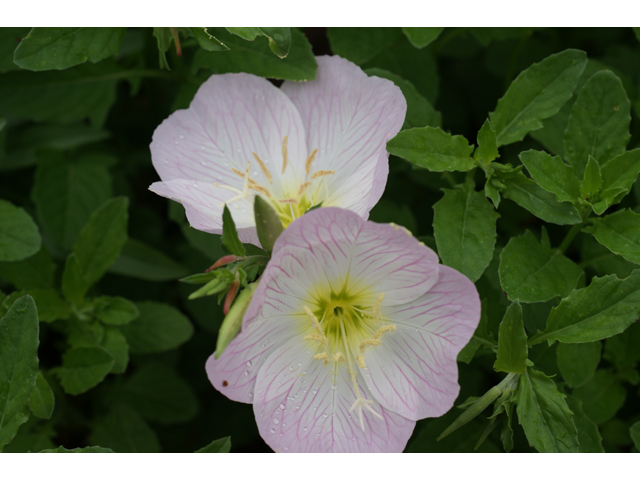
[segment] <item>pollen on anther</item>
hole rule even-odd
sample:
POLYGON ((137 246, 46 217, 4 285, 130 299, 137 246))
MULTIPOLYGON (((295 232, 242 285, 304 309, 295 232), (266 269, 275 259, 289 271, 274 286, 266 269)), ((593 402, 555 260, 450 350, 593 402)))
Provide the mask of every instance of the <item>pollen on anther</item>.
POLYGON ((335 171, 331 170, 320 170, 311 175, 311 178, 312 180, 323 176, 331 175, 335 174, 335 171))
POLYGON ((307 181, 302 184, 301 185, 298 192, 298 195, 302 195, 302 193, 311 185, 311 181, 307 181))
POLYGON ((272 183, 273 185, 273 181, 271 173, 266 166, 259 156, 254 152, 252 152, 253 157, 254 157, 258 164, 262 172, 269 181, 271 185, 272 183))
POLYGON ((298 204, 298 201, 295 199, 280 199, 279 202, 285 204, 298 204))
POLYGON ((285 136, 283 141, 282 148, 282 155, 283 159, 282 174, 284 174, 288 163, 288 136, 285 136))
POLYGON ((309 175, 312 164, 315 158, 318 151, 318 149, 317 148, 312 151, 312 152, 306 160, 305 162, 305 166, 306 174, 309 175))

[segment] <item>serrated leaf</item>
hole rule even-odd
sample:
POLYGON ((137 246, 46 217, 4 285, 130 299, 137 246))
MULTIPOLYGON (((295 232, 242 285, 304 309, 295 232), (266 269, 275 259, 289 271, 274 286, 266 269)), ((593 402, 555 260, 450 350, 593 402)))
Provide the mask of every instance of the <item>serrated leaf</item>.
POLYGON ((477 137, 478 148, 475 150, 474 156, 479 162, 487 165, 500 156, 498 151, 496 137, 495 133, 492 128, 489 119, 487 119, 479 131, 477 137))
POLYGON ((184 315, 174 308, 165 304, 154 302, 138 302, 136 304, 140 313, 139 317, 121 328, 126 337, 132 353, 156 353, 174 349, 181 345, 191 338, 194 330, 190 322, 184 315))
POLYGON ((80 448, 71 449, 67 449, 62 446, 60 446, 54 449, 49 449, 43 450, 37 453, 115 453, 111 449, 98 446, 92 446, 80 448))
POLYGON ((549 56, 539 63, 534 64, 519 74, 509 87, 504 96, 499 100, 495 111, 488 115, 496 135, 498 146, 505 145, 522 140, 527 133, 542 128, 542 120, 548 118, 557 113, 564 104, 571 96, 586 65, 587 59, 585 52, 571 49, 549 56))
POLYGON ((583 199, 588 200, 595 196, 600 190, 602 186, 602 176, 598 162, 591 156, 589 156, 587 164, 584 171, 584 176, 580 186, 581 195, 583 199))
POLYGON ((387 143, 387 149, 389 153, 405 159, 420 167, 436 172, 447 171, 467 171, 473 169, 476 165, 471 156, 473 148, 463 136, 453 136, 443 132, 440 128, 424 127, 402 131, 387 143))
POLYGON ((70 349, 63 355, 62 366, 56 369, 56 373, 65 392, 72 395, 77 395, 86 392, 100 383, 111 370, 114 364, 114 359, 105 349, 98 347, 75 347, 70 349))
POLYGON ((574 390, 573 395, 583 402, 583 409, 587 416, 597 424, 600 425, 613 418, 624 403, 626 398, 626 389, 620 384, 611 370, 598 370, 590 381, 585 385, 574 390))
POLYGON ((156 434, 134 409, 121 403, 111 403, 108 414, 98 421, 91 437, 91 442, 108 447, 118 453, 159 453, 160 445, 156 434))
POLYGON ((574 414, 574 421, 578 434, 578 439, 580 444, 579 449, 579 453, 604 453, 605 451, 602 445, 602 438, 597 426, 584 412, 581 400, 573 396, 568 396, 566 400, 569 407, 574 414))
POLYGON ((593 377, 600 362, 602 346, 600 342, 591 342, 587 343, 582 343, 570 344, 560 343, 556 349, 557 363, 558 367, 564 379, 570 387, 575 388, 582 386, 586 383, 593 377))
POLYGON ((593 220, 593 224, 584 229, 585 232, 592 233, 598 242, 614 253, 622 256, 629 261, 640 265, 640 215, 635 213, 631 210, 625 209, 610 215, 593 220))
POLYGON ((640 306, 640 270, 634 270, 628 278, 621 280, 614 275, 607 276, 593 279, 588 287, 576 290, 562 300, 560 304, 552 310, 547 321, 547 328, 529 340, 531 344, 536 344, 546 340, 551 343, 558 341, 565 343, 579 343, 592 342, 613 336, 623 331, 638 319, 638 310, 640 306))
POLYGON ((41 239, 36 224, 25 210, 15 206, 9 202, 0 199, 0 261, 17 261, 22 260, 36 253, 40 249, 41 243, 41 239))
POLYGON ((507 188, 501 193, 507 198, 515 202, 539 218, 550 223, 562 225, 570 225, 582 222, 582 220, 578 211, 573 205, 565 202, 561 203, 556 200, 554 195, 544 190, 531 180, 525 177, 521 172, 512 177, 504 179, 504 183, 507 188))
POLYGON ((402 30, 412 44, 417 48, 424 48, 438 38, 444 28, 445 27, 402 27, 402 30))
POLYGON ((158 250, 135 239, 129 238, 122 249, 119 256, 113 264, 109 267, 108 271, 114 273, 144 280, 160 282, 178 279, 187 275, 190 272, 182 265, 158 250))
POLYGON ((204 27, 189 27, 189 29, 196 39, 201 48, 207 51, 224 51, 229 50, 229 48, 212 35, 208 34, 208 28, 204 27))
POLYGON ((525 373, 527 366, 526 362, 528 355, 527 336, 524 327, 522 312, 522 308, 517 300, 509 306, 500 325, 499 330, 497 358, 494 364, 494 370, 509 373, 525 373))
POLYGON ((525 373, 520 376, 518 388, 514 397, 517 407, 517 413, 519 422, 523 427, 530 445, 542 453, 577 453, 579 449, 578 436, 572 413, 565 400, 566 396, 559 391, 554 381, 541 372, 529 368, 525 373))
POLYGON ((32 413, 37 417, 44 419, 50 419, 53 412, 55 404, 55 399, 54 394, 46 379, 41 372, 38 372, 36 382, 29 399, 29 407, 32 413))
MULTIPOLYGON (((275 242, 284 229, 282 223, 278 214, 270 203, 269 203, 260 196, 255 196, 254 201, 254 212, 257 235, 263 249, 270 253, 272 252, 275 242)), ((223 229, 223 244, 225 241, 225 232, 223 229)), ((227 246, 232 253, 238 255, 237 253, 227 246)), ((246 256, 245 252, 239 256, 246 256)), ((225 205, 225 212, 228 212, 225 205)), ((242 249, 244 252, 244 245, 242 249)))
POLYGON ((234 220, 226 204, 225 204, 222 217, 223 221, 223 231, 221 239, 223 245, 228 249, 230 253, 240 257, 246 257, 246 251, 243 244, 239 239, 234 220))
POLYGON ((640 171, 640 149, 635 149, 626 152, 618 156, 607 162, 601 170, 603 180, 601 197, 606 201, 606 207, 616 204, 630 191, 640 171))
POLYGON ((575 168, 576 173, 579 177, 583 176, 589 156, 594 157, 601 167, 613 158, 623 153, 629 140, 630 108, 630 104, 621 81, 613 72, 607 70, 596 73, 590 78, 582 88, 571 111, 569 121, 564 138, 564 148, 565 160, 575 168))
POLYGON ((220 439, 215 440, 206 446, 196 451, 195 453, 229 453, 231 448, 231 442, 230 437, 225 437, 220 439))
POLYGON ((496 237, 496 223, 499 215, 481 192, 475 192, 470 186, 463 190, 445 190, 444 197, 434 205, 434 234, 438 248, 438 252, 444 264, 456 269, 475 282, 490 263, 493 253, 496 237))
POLYGON ((23 69, 38 71, 55 69, 62 70, 89 61, 95 63, 108 57, 117 54, 125 34, 126 28, 104 28, 88 27, 82 28, 70 27, 46 28, 33 28, 17 47, 14 54, 14 62, 23 69))
POLYGON ((584 273, 580 267, 566 257, 558 250, 545 245, 538 242, 532 232, 527 230, 524 235, 511 238, 501 253, 499 271, 501 285, 509 299, 527 303, 544 302, 558 296, 564 297, 570 294, 575 288, 580 278, 584 273))
POLYGON ((260 28, 256 27, 225 27, 227 31, 231 33, 239 36, 245 40, 249 41, 253 41, 257 36, 261 36, 263 33, 260 28))
POLYGON ((520 153, 519 157, 534 181, 541 187, 547 191, 554 194, 559 202, 567 202, 576 203, 580 195, 580 189, 581 185, 572 166, 568 165, 558 156, 553 157, 545 152, 531 150, 520 153))
POLYGON ((12 440, 21 425, 29 419, 28 403, 38 375, 38 361, 39 328, 36 305, 32 298, 27 295, 17 300, 0 320, 0 450, 12 440))
POLYGON ((120 297, 101 296, 96 298, 93 303, 94 307, 94 315, 103 323, 107 325, 113 325, 118 326, 126 324, 134 320, 138 317, 139 313, 138 309, 134 303, 124 298, 120 297))
POLYGON ((387 48, 393 45, 395 41, 403 35, 399 28, 387 28, 377 27, 371 28, 349 27, 331 27, 327 29, 327 37, 331 46, 333 53, 360 65, 370 60, 387 48))

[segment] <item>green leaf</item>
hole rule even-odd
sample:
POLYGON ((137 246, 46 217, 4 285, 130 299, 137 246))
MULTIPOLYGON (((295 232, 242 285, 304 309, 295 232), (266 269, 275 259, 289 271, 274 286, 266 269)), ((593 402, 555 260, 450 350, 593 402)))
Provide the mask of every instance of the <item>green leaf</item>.
POLYGON ((579 343, 592 342, 613 336, 623 331, 638 319, 638 308, 640 308, 640 270, 634 270, 627 279, 621 280, 614 275, 607 276, 593 279, 588 287, 576 290, 562 300, 560 304, 552 310, 547 321, 547 329, 530 339, 530 344, 536 344, 546 340, 552 344, 555 340, 565 343, 579 343))
POLYGON ((208 32, 230 48, 227 52, 208 52, 201 49, 196 53, 193 66, 194 71, 204 68, 218 74, 229 73, 245 72, 260 76, 279 79, 302 81, 312 80, 316 77, 317 65, 310 44, 304 35, 296 29, 291 29, 291 48, 286 58, 282 59, 274 56, 268 45, 262 42, 247 42, 221 28, 209 28, 208 32))
POLYGON ((17 300, 0 320, 0 398, 0 450, 12 440, 21 425, 29 419, 28 403, 38 375, 38 357, 39 329, 36 305, 31 297, 27 295, 17 300))
POLYGON ((62 298, 58 290, 56 289, 30 289, 25 292, 32 296, 38 307, 38 315, 40 322, 50 323, 56 320, 62 320, 67 319, 71 316, 71 311, 67 303, 62 298))
POLYGON ((113 61, 106 61, 96 65, 81 65, 68 70, 60 71, 36 72, 23 71, 11 72, 0 76, 0 115, 24 118, 36 121, 52 121, 58 123, 71 123, 89 118, 95 128, 103 125, 109 110, 116 97, 116 85, 119 78, 124 78, 121 69, 113 61))
POLYGON ((125 34, 127 28, 100 28, 92 27, 86 28, 63 27, 59 28, 33 28, 17 47, 14 56, 14 62, 23 69, 38 71, 55 69, 62 70, 89 61, 95 63, 106 58, 117 54, 125 34))
POLYGON ((227 31, 235 35, 237 35, 244 39, 244 40, 251 41, 255 40, 256 37, 263 35, 263 33, 260 28, 256 27, 225 27, 227 31))
POLYGON ((61 287, 64 297, 72 303, 77 305, 81 304, 88 289, 89 285, 84 278, 84 273, 78 257, 75 253, 71 253, 67 258, 65 263, 65 267, 62 278, 62 285, 61 287))
POLYGON ((128 205, 128 199, 124 197, 118 197, 108 201, 92 213, 87 223, 80 233, 73 249, 82 268, 83 278, 87 284, 91 285, 100 279, 111 265, 118 257, 127 239, 128 205))
POLYGON ((215 357, 217 360, 232 340, 233 340, 240 330, 242 324, 242 320, 257 286, 257 282, 251 284, 240 293, 232 305, 224 319, 219 332, 216 345, 215 357))
POLYGON ((613 418, 624 403, 626 398, 626 389, 620 384, 611 370, 598 370, 590 381, 585 385, 574 390, 574 396, 582 401, 584 411, 589 418, 599 425, 613 418))
POLYGON ((577 453, 579 448, 577 432, 572 413, 565 400, 566 396, 559 391, 554 381, 541 372, 529 368, 519 379, 519 385, 514 398, 517 405, 517 413, 519 422, 523 427, 530 445, 542 453, 577 453))
MULTIPOLYGON (((260 196, 255 196, 254 201, 254 211, 257 234, 258 238, 263 249, 270 253, 272 252, 275 242, 284 229, 278 214, 272 206, 260 196)), ((223 230, 222 241, 233 254, 244 257, 246 254, 244 247, 237 238, 237 234, 230 214, 225 204, 225 209, 223 213, 223 230), (225 231, 224 227, 229 222, 230 228, 225 231), (225 243, 225 235, 228 231, 227 241, 225 243), (231 247, 227 244, 231 243, 231 247), (235 239, 233 238, 235 232, 235 239)))
POLYGON ((175 349, 190 339, 193 334, 193 327, 187 318, 176 309, 165 304, 153 302, 138 302, 136 304, 140 313, 139 317, 132 322, 122 327, 122 331, 125 335, 129 344, 132 353, 155 353, 175 349))
POLYGON ((109 411, 105 417, 98 421, 91 437, 91 442, 111 448, 115 453, 159 453, 160 445, 156 434, 134 409, 120 403, 111 403, 109 411))
POLYGON ((605 451, 602 445, 602 438, 596 424, 584 413, 582 401, 573 396, 568 396, 566 400, 569 407, 574 414, 574 421, 578 433, 579 449, 579 453, 604 453, 605 451))
POLYGON ((104 339, 105 328, 99 321, 91 321, 87 319, 77 320, 66 324, 68 337, 67 336, 67 341, 71 347, 87 347, 100 346, 104 339))
POLYGON ((539 218, 550 223, 562 225, 569 225, 579 223, 582 221, 579 213, 574 206, 566 202, 562 203, 557 202, 554 195, 544 190, 531 180, 526 177, 521 172, 512 177, 504 179, 504 183, 507 187, 503 193, 505 197, 515 202, 539 218))
POLYGON ((188 383, 186 382, 170 368, 160 363, 152 362, 141 367, 120 387, 114 390, 113 394, 117 400, 125 403, 136 410, 144 419, 163 424, 174 424, 187 422, 194 418, 198 411, 198 403, 197 398, 188 383))
POLYGON ((581 186, 579 181, 572 166, 567 165, 559 156, 553 157, 545 152, 531 150, 520 153, 519 157, 534 181, 541 187, 547 191, 554 194, 556 198, 559 202, 567 202, 576 203, 580 195, 580 190, 581 186))
POLYGON ((125 372, 127 368, 129 360, 129 347, 125 336, 119 329, 107 327, 104 331, 104 336, 101 345, 114 359, 114 363, 109 373, 120 374, 125 372))
POLYGON ((565 160, 574 167, 577 175, 582 178, 590 155, 603 167, 608 161, 624 152, 630 137, 629 133, 630 115, 630 104, 621 81, 612 71, 602 71, 593 75, 582 88, 571 111, 569 121, 564 138, 564 146, 565 160))
POLYGON ((69 162, 63 154, 50 154, 42 159, 37 169, 32 194, 37 209, 38 219, 43 229, 43 234, 53 243, 64 251, 69 251, 74 244, 80 232, 90 217, 91 213, 111 197, 111 177, 106 167, 89 161, 69 162))
POLYGON ((598 162, 593 157, 589 155, 587 165, 584 171, 584 177, 580 186, 580 191, 583 199, 587 200, 587 201, 595 196, 599 193, 602 186, 602 176, 598 162))
POLYGON ((196 39, 201 48, 207 51, 226 51, 230 49, 216 38, 208 33, 208 29, 204 27, 190 27, 189 29, 196 39))
POLYGON ((225 204, 222 217, 223 221, 223 231, 221 239, 223 245, 228 249, 230 253, 240 257, 246 257, 246 251, 244 246, 239 239, 234 220, 226 204, 225 204))
POLYGON ((435 127, 440 127, 442 122, 442 116, 431 104, 415 87, 412 83, 393 73, 379 68, 369 68, 364 71, 370 76, 375 76, 390 80, 401 89, 403 95, 407 102, 407 112, 403 126, 403 129, 428 126, 435 127))
POLYGON ((288 55, 291 45, 291 29, 288 27, 260 27, 262 32, 269 40, 269 46, 273 53, 282 59, 288 55))
POLYGON ((77 395, 86 392, 100 383, 111 370, 114 364, 114 359, 105 349, 98 347, 75 347, 70 349, 63 355, 62 366, 56 369, 55 371, 65 392, 72 395, 77 395))
POLYGON ((327 29, 327 36, 333 53, 360 65, 370 60, 385 49, 393 44, 402 34, 400 29, 396 28, 369 28, 353 27, 341 28, 331 27, 327 29))
POLYGON ((92 446, 80 448, 71 449, 67 449, 62 446, 58 446, 60 447, 53 449, 49 449, 43 450, 37 453, 115 453, 111 449, 98 446, 92 446))
POLYGON ((417 48, 424 48, 438 38, 444 28, 445 27, 402 27, 402 30, 412 44, 417 48))
POLYGON ((478 147, 475 152, 474 156, 476 160, 483 164, 487 165, 500 156, 498 152, 495 133, 492 128, 489 119, 486 119, 478 134, 477 139, 478 147))
MULTIPOLYGON (((636 449, 640 450, 640 421, 633 424, 630 429, 630 435, 633 441, 636 448, 636 449)), ((640 33, 637 33, 637 35, 640 39, 640 33)))
POLYGON ((584 229, 585 232, 592 233, 598 242, 614 253, 622 256, 633 263, 640 264, 640 215, 635 213, 632 210, 626 209, 604 217, 593 220, 593 224, 584 229))
POLYGON ((499 215, 481 192, 475 192, 470 186, 463 190, 444 190, 445 194, 434 206, 434 233, 439 255, 445 265, 452 267, 464 274, 474 282, 478 279, 489 264, 492 258, 496 237, 496 222, 499 215))
POLYGON ((614 158, 606 163, 601 170, 603 180, 602 191, 600 197, 606 200, 607 207, 617 203, 630 191, 640 171, 640 149, 635 149, 626 152, 614 158))
POLYGON ((124 298, 120 297, 101 296, 95 299, 93 303, 94 307, 94 315, 103 323, 107 325, 113 325, 118 326, 126 324, 136 319, 139 315, 138 309, 134 303, 124 298))
POLYGON ((570 344, 560 343, 556 351, 558 367, 564 379, 570 387, 575 388, 582 386, 586 383, 593 377, 600 362, 602 346, 600 342, 590 342, 588 343, 582 343, 570 344))
POLYGON ((539 63, 534 64, 519 74, 509 87, 504 96, 499 100, 495 111, 488 115, 496 135, 498 146, 510 144, 522 140, 528 132, 540 129, 544 126, 541 121, 556 114, 564 104, 571 96, 587 63, 587 56, 583 51, 570 49, 550 56, 539 63))
POLYGON ((622 333, 607 339, 605 345, 604 358, 613 364, 619 377, 635 385, 640 384, 640 372, 638 371, 637 364, 640 360, 640 350, 637 345, 640 345, 640 322, 636 322, 622 333))
POLYGON ((488 320, 487 309, 488 303, 486 299, 482 299, 481 305, 482 303, 480 322, 468 344, 460 351, 457 357, 457 361, 469 364, 474 357, 477 350, 482 346, 486 348, 497 348, 498 345, 495 340, 492 334, 488 332, 488 320))
POLYGON ((566 257, 558 249, 552 249, 547 245, 539 243, 531 231, 527 230, 524 235, 511 238, 501 253, 499 271, 501 285, 509 299, 513 301, 517 299, 521 302, 528 303, 544 302, 558 296, 564 297, 570 294, 575 288, 580 278, 584 273, 580 267, 566 257))
POLYGON ((187 275, 189 272, 186 268, 160 251, 145 244, 135 239, 129 238, 122 249, 120 255, 112 265, 108 269, 109 272, 150 281, 160 282, 178 279, 187 275))
POLYGON ((13 61, 14 52, 23 38, 27 36, 31 29, 28 27, 4 27, 0 29, 0 73, 4 73, 13 70, 18 70, 19 68, 13 61))
POLYGON ((165 69, 170 70, 170 68, 166 58, 166 53, 169 49, 173 41, 173 37, 171 31, 169 27, 153 27, 153 34, 156 38, 159 55, 159 65, 161 69, 165 69))
POLYGON ((50 419, 53 412, 55 404, 55 399, 54 394, 42 372, 38 372, 36 382, 29 399, 29 407, 32 413, 37 417, 44 419, 50 419))
POLYGON ((387 143, 387 152, 405 159, 420 167, 436 172, 447 171, 467 171, 476 167, 475 163, 471 157, 473 148, 463 136, 452 136, 444 132, 440 128, 424 127, 402 131, 387 143))
POLYGON ((53 282, 54 272, 56 267, 49 252, 46 248, 41 248, 37 253, 21 261, 7 262, 0 262, 0 278, 12 283, 16 288, 23 289, 29 289, 48 288, 53 286, 53 282))
POLYGON ((494 364, 494 370, 509 373, 525 373, 527 367, 526 362, 528 354, 527 336, 524 327, 522 312, 522 308, 517 300, 509 306, 500 325, 499 330, 497 358, 494 364))
POLYGON ((30 216, 24 209, 14 206, 10 202, 0 199, 0 261, 17 261, 22 260, 36 253, 40 248, 41 244, 41 240, 38 228, 30 216))
POLYGON ((229 453, 231 448, 231 442, 230 437, 225 437, 220 439, 215 440, 206 446, 196 451, 195 453, 229 453))

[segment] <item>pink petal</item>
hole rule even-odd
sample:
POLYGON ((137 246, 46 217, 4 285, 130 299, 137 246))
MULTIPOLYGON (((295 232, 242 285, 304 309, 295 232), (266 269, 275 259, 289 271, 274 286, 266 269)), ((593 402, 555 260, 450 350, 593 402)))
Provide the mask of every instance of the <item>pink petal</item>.
POLYGON ((385 144, 398 133, 403 123, 406 112, 406 102, 399 88, 388 80, 376 77, 369 77, 356 65, 337 56, 317 57, 318 75, 314 81, 304 83, 286 82, 281 87, 300 111, 306 132, 306 141, 309 149, 319 149, 313 168, 317 170, 334 170, 337 174, 324 177, 308 188, 328 192, 328 197, 322 205, 347 208, 366 218, 369 211, 379 198, 386 182, 388 170, 379 166, 379 160, 383 157, 388 166, 388 156, 385 144), (362 200, 371 197, 369 201, 362 200))
POLYGON ((349 412, 350 406, 357 400, 345 367, 340 367, 340 373, 336 376, 331 374, 332 367, 323 365, 322 361, 312 359, 319 350, 298 338, 294 338, 270 355, 258 373, 254 401, 254 410, 260 434, 267 444, 277 452, 402 452, 414 428, 415 422, 380 407, 368 390, 361 376, 357 379, 363 397, 374 400, 372 408, 383 416, 382 421, 364 410, 364 433, 360 428, 357 411, 349 412))
POLYGON ((382 308, 382 313, 387 323, 398 326, 395 334, 385 334, 381 346, 367 348, 365 352, 365 381, 378 401, 386 408, 412 420, 440 416, 451 408, 459 392, 456 358, 458 353, 469 341, 478 325, 480 316, 480 301, 474 285, 466 276, 446 266, 440 266, 440 275, 437 283, 425 294, 408 304, 382 308))
MULTIPOLYGON (((394 305, 412 300, 423 294, 437 281, 438 275, 437 255, 404 231, 385 224, 366 222, 351 211, 328 207, 312 211, 292 223, 279 237, 274 247, 274 254, 285 250, 290 253, 297 250, 301 265, 310 264, 307 273, 312 284, 329 284, 334 291, 339 291, 348 277, 350 290, 359 291, 367 289, 369 302, 373 305, 381 292, 385 294, 383 305, 394 305), (311 258, 316 260, 312 263, 319 268, 311 268, 311 258)), ((287 273, 293 289, 298 279, 292 271, 287 273)), ((282 266, 272 259, 272 265, 282 266)))

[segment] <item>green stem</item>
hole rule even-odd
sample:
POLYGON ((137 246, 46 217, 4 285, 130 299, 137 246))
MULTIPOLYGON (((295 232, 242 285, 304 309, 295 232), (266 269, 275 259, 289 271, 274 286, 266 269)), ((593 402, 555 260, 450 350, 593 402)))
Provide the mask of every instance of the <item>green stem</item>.
POLYGON ((572 227, 563 240, 561 244, 558 249, 562 253, 564 253, 573 241, 575 237, 584 226, 584 222, 577 224, 573 225, 572 227))

